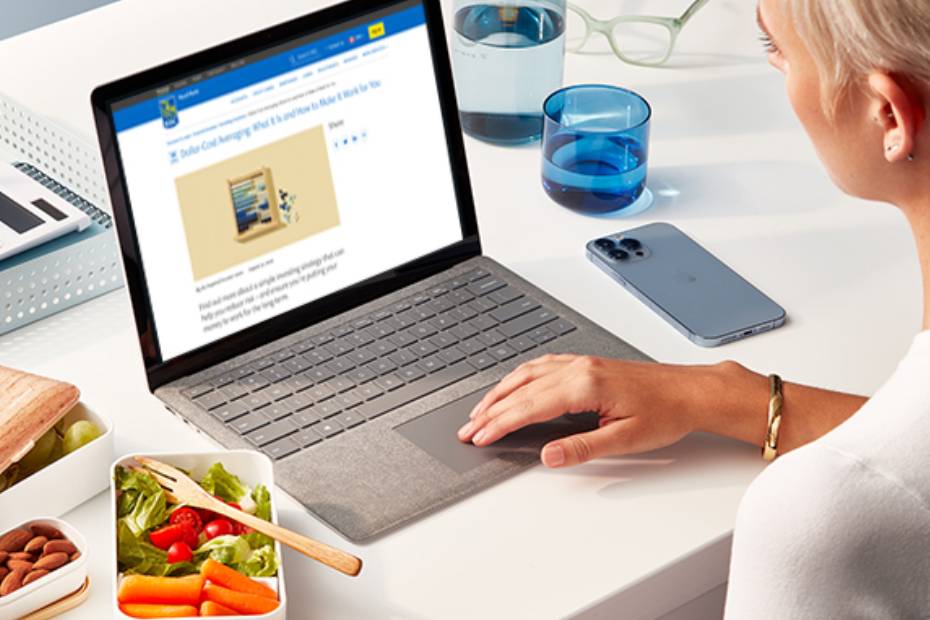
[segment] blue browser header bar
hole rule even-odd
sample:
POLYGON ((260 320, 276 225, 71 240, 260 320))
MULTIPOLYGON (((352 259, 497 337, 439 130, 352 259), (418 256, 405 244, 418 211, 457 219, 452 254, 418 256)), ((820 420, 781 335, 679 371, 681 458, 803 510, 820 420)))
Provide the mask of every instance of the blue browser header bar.
POLYGON ((168 130, 176 125, 179 113, 185 110, 250 86, 325 60, 425 24, 425 11, 421 5, 383 17, 363 26, 350 28, 342 32, 305 45, 293 48, 162 96, 152 98, 113 112, 114 127, 118 133, 160 119, 168 130))

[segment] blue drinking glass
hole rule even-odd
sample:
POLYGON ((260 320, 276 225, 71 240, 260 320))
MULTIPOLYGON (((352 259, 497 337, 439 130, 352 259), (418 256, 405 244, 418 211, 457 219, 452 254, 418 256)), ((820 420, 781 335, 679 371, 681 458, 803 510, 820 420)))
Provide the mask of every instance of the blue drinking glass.
POLYGON ((544 118, 542 180, 545 191, 557 204, 586 213, 608 213, 628 208, 642 197, 646 187, 651 107, 640 95, 626 89, 603 85, 582 85, 561 89, 552 94, 544 103, 544 118))

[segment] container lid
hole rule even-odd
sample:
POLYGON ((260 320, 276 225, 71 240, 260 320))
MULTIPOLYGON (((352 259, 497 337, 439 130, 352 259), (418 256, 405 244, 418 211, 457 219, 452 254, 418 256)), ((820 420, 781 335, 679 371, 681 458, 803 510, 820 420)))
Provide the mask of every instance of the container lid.
POLYGON ((80 392, 74 385, 0 366, 0 475, 12 465, 24 457, 32 448, 37 440, 57 423, 79 401, 80 392))

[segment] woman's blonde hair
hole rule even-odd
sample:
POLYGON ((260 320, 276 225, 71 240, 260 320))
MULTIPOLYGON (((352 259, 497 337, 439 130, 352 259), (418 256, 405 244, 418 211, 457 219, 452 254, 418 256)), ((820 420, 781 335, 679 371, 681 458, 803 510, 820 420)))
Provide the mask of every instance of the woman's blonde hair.
POLYGON ((900 74, 930 86, 930 0, 782 0, 787 7, 799 34, 813 56, 821 76, 825 108, 832 113, 845 90, 859 79, 875 69, 900 74))

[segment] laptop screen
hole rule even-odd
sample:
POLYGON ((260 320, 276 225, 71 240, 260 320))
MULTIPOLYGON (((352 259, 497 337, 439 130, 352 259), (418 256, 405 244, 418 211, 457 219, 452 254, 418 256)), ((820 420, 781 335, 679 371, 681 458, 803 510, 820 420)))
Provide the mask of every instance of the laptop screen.
POLYGON ((463 236, 423 6, 412 0, 202 71, 112 104, 112 115, 162 359, 167 361, 463 240, 463 236))

